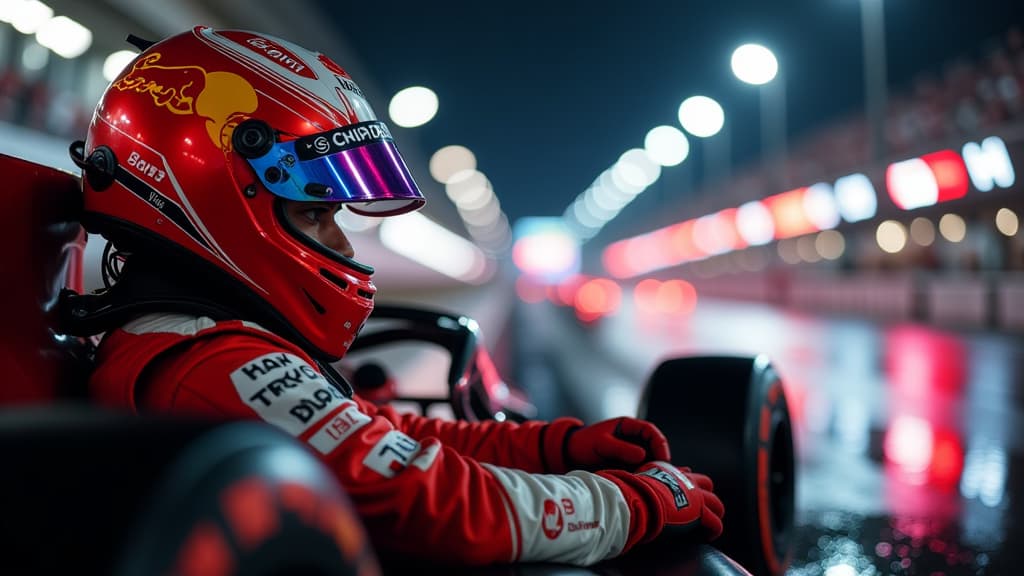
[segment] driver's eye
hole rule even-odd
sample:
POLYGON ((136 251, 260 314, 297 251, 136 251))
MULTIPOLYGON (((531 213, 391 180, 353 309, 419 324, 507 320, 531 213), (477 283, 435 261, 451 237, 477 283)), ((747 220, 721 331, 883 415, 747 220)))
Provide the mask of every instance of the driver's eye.
POLYGON ((301 212, 302 216, 311 223, 319 223, 322 217, 330 212, 327 208, 310 208, 301 212))

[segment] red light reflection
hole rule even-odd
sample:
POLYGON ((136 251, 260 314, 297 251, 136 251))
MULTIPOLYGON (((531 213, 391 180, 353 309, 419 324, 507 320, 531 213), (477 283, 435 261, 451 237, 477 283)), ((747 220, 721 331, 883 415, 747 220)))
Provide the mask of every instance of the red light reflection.
POLYGON ((537 303, 543 301, 546 296, 546 290, 545 286, 525 276, 521 276, 516 279, 515 288, 517 295, 523 302, 530 303, 537 303))
POLYGON ((588 321, 613 313, 618 309, 621 303, 621 288, 612 280, 601 278, 594 278, 583 283, 576 292, 574 303, 578 317, 583 320, 588 321))
POLYGON ((948 505, 947 499, 939 496, 956 489, 964 467, 964 446, 958 423, 957 399, 965 381, 967 352, 959 338, 924 326, 896 326, 885 334, 885 374, 888 380, 891 411, 883 442, 887 495, 894 512, 911 514, 937 512, 934 508, 948 505), (925 486, 939 490, 926 490, 925 486))

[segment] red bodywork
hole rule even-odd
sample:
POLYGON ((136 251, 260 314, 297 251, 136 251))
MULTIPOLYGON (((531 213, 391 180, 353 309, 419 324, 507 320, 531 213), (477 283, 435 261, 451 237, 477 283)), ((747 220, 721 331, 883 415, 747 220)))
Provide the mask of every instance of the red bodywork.
POLYGON ((73 391, 76 382, 80 382, 69 348, 78 341, 57 335, 57 306, 60 289, 66 286, 78 290, 82 289, 82 259, 85 243, 85 233, 77 222, 82 200, 78 178, 69 173, 0 154, 0 170, 6 182, 0 190, 0 240, 4 249, 2 300, 3 313, 0 325, 0 365, 4 366, 5 377, 0 386, 0 405, 44 402, 73 391))

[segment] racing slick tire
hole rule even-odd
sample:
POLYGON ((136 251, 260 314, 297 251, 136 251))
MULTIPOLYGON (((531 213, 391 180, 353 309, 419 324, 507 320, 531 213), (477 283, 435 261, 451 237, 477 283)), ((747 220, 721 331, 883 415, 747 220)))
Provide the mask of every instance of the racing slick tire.
POLYGON ((8 472, 0 476, 0 536, 4 549, 36 573, 274 575, 299 573, 317 575, 375 573, 377 566, 360 523, 336 481, 317 459, 290 437, 264 424, 252 422, 218 422, 158 417, 142 417, 75 406, 0 411, 0 455, 8 472))
POLYGON ((706 356, 670 359, 659 365, 650 376, 641 398, 638 416, 657 424, 671 443, 673 462, 710 476, 726 509, 724 533, 713 544, 756 575, 782 575, 790 562, 794 520, 795 462, 791 421, 781 380, 768 358, 762 355, 754 357, 706 356))

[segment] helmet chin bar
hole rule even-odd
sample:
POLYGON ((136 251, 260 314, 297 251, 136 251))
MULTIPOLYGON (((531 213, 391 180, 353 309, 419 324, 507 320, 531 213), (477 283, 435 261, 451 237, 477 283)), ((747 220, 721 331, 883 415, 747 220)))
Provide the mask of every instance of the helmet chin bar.
POLYGON ((98 233, 132 252, 118 280, 110 289, 100 293, 79 295, 69 291, 62 294, 59 310, 62 329, 75 336, 89 336, 116 329, 138 315, 153 313, 174 313, 207 316, 215 320, 245 320, 253 322, 294 342, 320 363, 338 360, 338 355, 329 353, 315 344, 249 287, 193 253, 153 235, 131 223, 87 212, 82 219, 87 231, 98 233))

